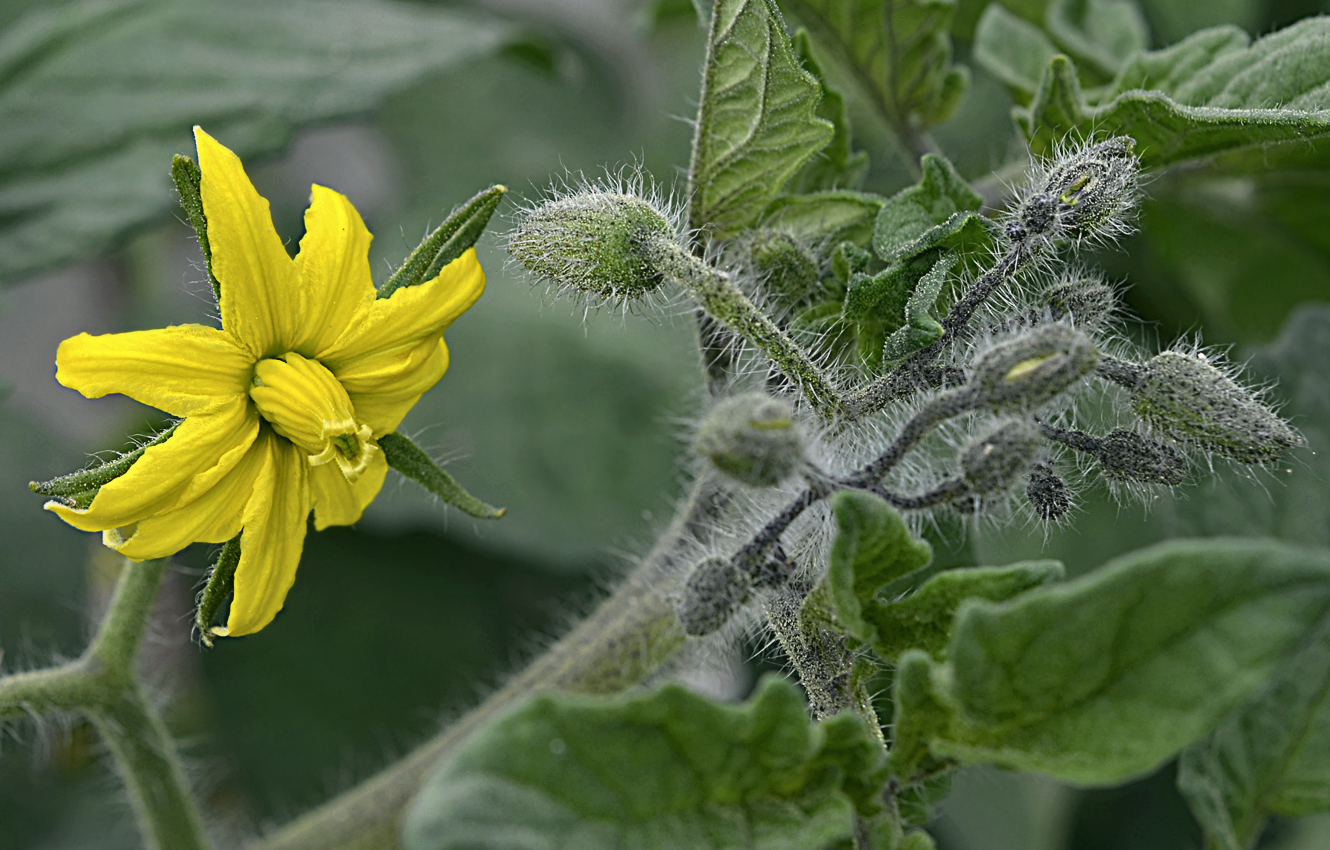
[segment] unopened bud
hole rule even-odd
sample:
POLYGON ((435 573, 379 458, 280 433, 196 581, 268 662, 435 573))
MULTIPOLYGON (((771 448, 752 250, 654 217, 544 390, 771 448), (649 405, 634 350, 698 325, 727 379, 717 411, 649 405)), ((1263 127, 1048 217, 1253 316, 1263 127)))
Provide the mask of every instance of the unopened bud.
POLYGON ((1035 328, 995 346, 982 354, 974 362, 968 386, 976 393, 979 403, 997 409, 1031 409, 1051 401, 1094 369, 1098 361, 1098 352, 1087 335, 1065 324, 1052 324, 1035 328))
POLYGON ((1096 278, 1079 278, 1058 282, 1043 292, 1042 299, 1055 320, 1070 317, 1079 327, 1093 327, 1102 323, 1112 312, 1115 302, 1115 294, 1111 288, 1096 278))
POLYGON ((1116 427, 1103 438, 1095 454, 1107 478, 1120 481, 1177 486, 1185 480, 1187 470, 1186 459, 1182 452, 1172 445, 1145 437, 1133 430, 1116 427))
POLYGON ((966 446, 960 456, 961 478, 968 490, 968 496, 985 496, 998 494, 1007 490, 1029 471, 1042 445, 1042 437, 1034 425, 1023 420, 1008 423, 981 439, 966 446))
POLYGON ((1135 202, 1138 184, 1139 163, 1133 153, 1134 140, 1123 136, 1074 150, 1056 160, 1030 193, 1021 201, 1007 226, 1007 237, 1016 243, 1032 239, 1081 239, 1122 229, 1121 220, 1135 202))
POLYGON ((1200 356, 1168 351, 1155 356, 1141 368, 1141 381, 1132 389, 1135 412, 1156 429, 1177 441, 1247 464, 1269 463, 1277 460, 1284 449, 1302 444, 1301 438, 1283 421, 1248 392, 1200 356))
POLYGON ((543 204, 525 215, 509 238, 508 249, 528 270, 555 283, 608 300, 640 298, 660 287, 682 254, 669 219, 648 202, 636 196, 591 189, 543 204))
POLYGON ((1057 521, 1069 511, 1073 503, 1071 491, 1064 481, 1049 464, 1037 463, 1031 467, 1026 488, 1026 495, 1037 516, 1044 521, 1057 521))
POLYGON ((792 421, 793 412, 789 404, 754 391, 727 398, 716 405, 701 426, 696 443, 697 452, 710 458, 720 471, 746 484, 762 487, 777 485, 795 471, 803 461, 804 447, 802 436, 792 421))
POLYGON ((771 293, 792 305, 801 303, 821 289, 821 277, 818 263, 809 250, 788 234, 779 231, 765 229, 752 232, 747 242, 748 256, 754 272, 762 279, 771 293))
POLYGON ((712 633, 723 627, 738 608, 749 598, 752 586, 749 577, 735 566, 729 558, 710 557, 697 564, 686 582, 677 615, 687 635, 700 636, 712 633))

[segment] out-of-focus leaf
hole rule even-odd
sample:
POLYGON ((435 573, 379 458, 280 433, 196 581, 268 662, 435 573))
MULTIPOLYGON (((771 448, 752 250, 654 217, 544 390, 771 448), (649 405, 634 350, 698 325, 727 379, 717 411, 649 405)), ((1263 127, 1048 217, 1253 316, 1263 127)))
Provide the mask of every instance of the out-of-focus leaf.
POLYGON ((1030 106, 1014 112, 1035 153, 1044 154, 1067 135, 1132 135, 1144 166, 1153 167, 1256 145, 1307 139, 1330 132, 1330 18, 1310 18, 1251 43, 1245 32, 1229 26, 1201 31, 1165 50, 1139 54, 1127 63, 1096 104, 1088 102, 1070 59, 1054 57, 1030 106))
POLYGON ((810 32, 824 66, 838 85, 852 86, 853 94, 871 106, 873 111, 894 133, 911 132, 914 125, 926 127, 941 123, 954 112, 968 86, 968 71, 962 66, 953 66, 949 29, 955 13, 955 0, 785 0, 785 6, 810 32))
POLYGON ((515 32, 511 25, 478 13, 381 0, 294 0, 278 3, 242 0, 218 3, 195 0, 89 0, 34 11, 0 37, 0 281, 11 282, 32 271, 110 246, 121 234, 166 212, 174 204, 170 176, 172 154, 190 149, 190 127, 199 123, 243 157, 278 150, 298 126, 367 110, 387 94, 419 78, 497 49, 515 32))
POLYGON ((974 59, 986 70, 1010 88, 1026 103, 1038 89, 1046 67, 1059 50, 1040 28, 1005 9, 1001 4, 995 2, 988 5, 980 18, 975 32, 974 59))
POLYGON ((710 60, 705 67, 690 176, 689 226, 725 239, 754 224, 789 179, 815 154, 832 141, 835 131, 831 123, 818 117, 815 111, 822 84, 799 65, 774 0, 718 0, 709 32, 710 60))
POLYGON ((832 246, 847 241, 866 248, 872 237, 877 217, 885 202, 883 197, 866 193, 843 190, 782 197, 773 202, 764 215, 761 225, 785 232, 814 245, 827 244, 832 246))
POLYGON ((858 717, 847 713, 812 724, 798 689, 786 680, 770 676, 744 706, 720 705, 672 684, 651 693, 604 700, 553 694, 537 696, 476 734, 429 779, 408 810, 404 831, 405 850, 437 850, 561 846, 594 850, 626 847, 815 850, 850 842, 856 802, 868 806, 883 782, 881 749, 858 717))
POLYGON ((800 195, 822 190, 855 189, 861 185, 870 167, 868 152, 853 150, 853 134, 844 99, 839 92, 829 87, 812 51, 807 32, 801 29, 795 35, 793 42, 795 55, 804 67, 820 81, 821 97, 815 114, 833 125, 835 133, 831 141, 821 152, 810 159, 788 184, 787 189, 791 194, 800 195))
POLYGON ((1178 785, 1187 797, 1198 820, 1223 850, 1244 850, 1252 844, 1270 814, 1295 816, 1330 810, 1330 620, 1325 620, 1313 631, 1307 644, 1285 665, 1268 689, 1258 698, 1227 718, 1210 737, 1186 750, 1179 761, 1178 785))
POLYGON ((1225 715, 1259 690, 1313 628, 1330 613, 1330 550, 1301 549, 1266 540, 1218 539, 1171 542, 1129 554, 1074 582, 1031 591, 1008 603, 969 603, 958 613, 945 664, 934 667, 929 677, 913 677, 911 687, 931 688, 934 696, 916 694, 901 705, 932 698, 954 707, 945 732, 931 726, 928 748, 936 755, 1032 771, 1080 784, 1113 784, 1147 772, 1212 731, 1225 715))
POLYGON ((1148 49, 1150 45, 1148 24, 1135 0, 1053 0, 1048 7, 1045 22, 1049 34, 1070 55, 1108 77, 1115 75, 1131 57, 1148 49))

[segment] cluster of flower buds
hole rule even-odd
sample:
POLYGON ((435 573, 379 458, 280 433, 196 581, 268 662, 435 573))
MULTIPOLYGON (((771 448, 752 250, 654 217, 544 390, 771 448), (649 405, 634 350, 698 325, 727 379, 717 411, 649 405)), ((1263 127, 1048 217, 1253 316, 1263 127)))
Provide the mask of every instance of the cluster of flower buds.
POLYGON ((790 403, 756 392, 749 392, 726 398, 715 405, 702 424, 695 443, 697 452, 711 461, 718 470, 735 480, 754 487, 770 487, 778 485, 799 469, 804 461, 804 440, 793 420, 794 414, 790 403))

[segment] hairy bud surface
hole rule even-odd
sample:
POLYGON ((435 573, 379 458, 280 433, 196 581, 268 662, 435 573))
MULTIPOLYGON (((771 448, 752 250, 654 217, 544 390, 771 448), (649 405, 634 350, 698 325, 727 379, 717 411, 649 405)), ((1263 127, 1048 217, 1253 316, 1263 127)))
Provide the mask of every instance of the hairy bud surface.
POLYGON ((980 404, 997 409, 1031 409, 1051 401, 1093 370, 1098 362, 1099 353, 1087 335, 1065 324, 1052 324, 1036 328, 995 346, 979 356, 974 363, 968 385, 980 404))
POLYGON ((1155 356, 1142 367, 1141 381, 1132 389, 1134 411, 1154 428, 1180 442, 1247 464, 1273 463, 1286 448, 1302 444, 1301 438, 1281 419, 1259 402, 1253 395, 1199 355, 1168 351, 1155 356))
POLYGON ((1042 299, 1054 319, 1070 318, 1080 327, 1095 327, 1107 320, 1112 312, 1116 298, 1112 289, 1097 278, 1076 278, 1058 282, 1042 292, 1042 299))
POLYGON ((1027 481, 1026 495, 1037 516, 1043 521, 1056 521, 1065 515, 1071 508, 1073 501, 1070 488, 1050 465, 1043 463, 1036 463, 1031 467, 1027 481))
POLYGON ((1007 227, 1007 238, 1019 243, 1034 240, 1079 240, 1096 236, 1106 236, 1126 229, 1123 220, 1135 202, 1138 190, 1139 163, 1133 153, 1134 140, 1123 136, 1072 150, 1052 161, 1044 175, 1018 205, 1007 227))
POLYGON ((790 404, 756 392, 733 396, 718 403, 702 424, 696 442, 697 451, 710 459, 720 471, 746 484, 761 487, 775 486, 792 474, 804 460, 804 444, 802 436, 792 421, 793 412, 790 404))
POLYGON ((672 261, 681 254, 672 225, 665 214, 640 197, 593 189, 542 204, 525 215, 509 238, 508 250, 530 271, 561 286, 572 288, 607 300, 639 298, 659 288, 666 281, 672 261))
POLYGON ((966 446, 960 457, 961 477, 970 495, 985 496, 998 494, 1007 490, 1029 471, 1043 443, 1039 430, 1031 423, 1024 421, 1015 421, 1002 426, 981 439, 966 446))
POLYGON ((790 305, 802 303, 821 289, 821 277, 818 264, 811 252, 790 235, 776 230, 763 229, 753 232, 747 243, 748 256, 754 272, 762 279, 771 293, 790 305))
POLYGON ((697 564, 686 583, 677 614, 686 634, 696 636, 711 634, 723 627, 738 608, 749 598, 752 588, 751 579, 727 558, 710 557, 697 564))
POLYGON ((1116 481, 1176 486, 1184 482, 1187 472, 1186 459, 1182 452, 1172 445, 1148 438, 1132 430, 1124 428, 1115 428, 1103 438, 1095 454, 1106 477, 1116 481))

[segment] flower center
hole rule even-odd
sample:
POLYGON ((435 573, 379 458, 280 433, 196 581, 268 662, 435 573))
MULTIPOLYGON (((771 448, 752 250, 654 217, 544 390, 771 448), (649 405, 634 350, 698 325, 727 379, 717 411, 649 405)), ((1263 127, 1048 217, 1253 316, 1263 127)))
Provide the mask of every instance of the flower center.
POLYGON ((260 413, 275 431, 307 452, 311 465, 318 466, 334 460, 348 481, 356 481, 380 449, 373 439, 371 427, 356 420, 353 404, 339 380, 318 361, 308 359, 294 352, 289 352, 281 357, 261 360, 256 366, 250 394, 260 413))

